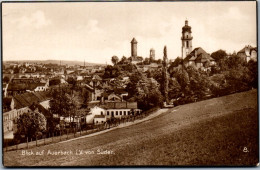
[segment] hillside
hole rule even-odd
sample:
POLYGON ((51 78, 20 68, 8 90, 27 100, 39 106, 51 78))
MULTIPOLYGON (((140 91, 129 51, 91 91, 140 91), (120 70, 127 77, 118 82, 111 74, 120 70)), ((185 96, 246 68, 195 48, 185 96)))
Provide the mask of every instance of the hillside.
POLYGON ((63 143, 59 143, 30 149, 34 153, 43 151, 45 155, 35 156, 22 156, 22 150, 8 152, 4 152, 4 157, 3 161, 5 166, 125 166, 159 165, 170 166, 223 166, 227 165, 232 166, 255 166, 258 161, 258 123, 257 100, 257 90, 252 90, 247 92, 239 93, 180 106, 174 108, 148 121, 123 128, 113 130, 104 134, 77 140, 63 143), (72 155, 47 155, 48 151, 71 151, 72 155), (103 151, 108 150, 113 154, 97 154, 98 150, 103 151), (86 152, 77 156, 78 150, 82 150, 86 152), (246 146, 247 152, 243 151, 246 146))

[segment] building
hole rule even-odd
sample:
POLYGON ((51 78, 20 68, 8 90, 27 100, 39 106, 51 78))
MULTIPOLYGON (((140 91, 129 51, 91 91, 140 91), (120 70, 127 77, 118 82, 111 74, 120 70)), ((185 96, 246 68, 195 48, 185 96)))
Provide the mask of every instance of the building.
POLYGON ((134 37, 131 42, 131 56, 133 57, 137 57, 137 43, 138 43, 136 39, 134 37))
POLYGON ((131 54, 130 61, 132 64, 136 64, 142 62, 143 60, 143 58, 139 56, 137 56, 137 43, 138 43, 136 39, 134 37, 131 42, 131 54))
POLYGON ((237 55, 245 60, 247 61, 245 62, 249 62, 249 60, 257 61, 257 47, 253 47, 249 45, 246 46, 237 53, 237 55))
POLYGON ((8 102, 10 105, 11 106, 6 106, 4 107, 9 107, 11 108, 7 110, 9 111, 3 113, 3 121, 4 133, 15 130, 14 129, 14 124, 17 118, 24 113, 27 112, 31 111, 30 106, 33 106, 31 105, 36 104, 41 105, 42 108, 48 109, 49 107, 49 102, 50 98, 47 92, 34 92, 32 93, 26 93, 14 96, 10 99, 12 101, 8 102))
POLYGON ((155 59, 155 51, 152 47, 150 50, 150 61, 154 61, 155 59))
POLYGON ((192 30, 191 32, 191 28, 188 24, 188 20, 185 20, 185 26, 182 27, 182 35, 181 39, 182 43, 182 59, 186 58, 187 55, 191 53, 192 49, 192 41, 193 37, 191 36, 192 30))
POLYGON ((186 67, 189 66, 195 66, 196 68, 204 70, 204 69, 214 65, 216 64, 214 59, 200 47, 197 47, 199 48, 195 48, 190 54, 189 53, 185 59, 184 57, 183 63, 186 67))
POLYGON ((89 106, 90 108, 90 115, 87 115, 86 118, 86 122, 89 124, 100 124, 102 120, 104 124, 108 119, 109 119, 112 117, 120 119, 126 117, 130 116, 131 115, 138 114, 142 111, 137 107, 137 102, 109 102, 102 104, 92 106, 94 107, 89 106))

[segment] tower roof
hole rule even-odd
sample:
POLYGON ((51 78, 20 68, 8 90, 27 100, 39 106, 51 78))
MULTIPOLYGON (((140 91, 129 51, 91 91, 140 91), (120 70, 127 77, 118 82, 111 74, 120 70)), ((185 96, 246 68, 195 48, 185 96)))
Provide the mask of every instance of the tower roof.
POLYGON ((188 24, 188 20, 185 20, 185 26, 182 27, 182 33, 187 32, 191 33, 191 28, 188 24))
POLYGON ((134 37, 131 42, 132 43, 137 43, 137 41, 134 37))

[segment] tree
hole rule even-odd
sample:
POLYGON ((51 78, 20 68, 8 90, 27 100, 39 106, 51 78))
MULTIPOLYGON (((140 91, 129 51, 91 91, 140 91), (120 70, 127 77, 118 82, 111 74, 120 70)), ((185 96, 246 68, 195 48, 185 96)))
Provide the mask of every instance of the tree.
POLYGON ((144 62, 142 63, 145 65, 149 65, 150 63, 150 59, 149 58, 145 58, 144 62))
POLYGON ((71 110, 71 106, 70 105, 68 96, 66 95, 64 90, 63 89, 59 90, 59 91, 55 89, 51 93, 52 98, 49 103, 50 105, 50 106, 49 110, 52 115, 55 114, 59 116, 57 117, 64 116, 68 116, 71 110))
POLYGON ((57 79, 51 79, 49 82, 50 87, 51 86, 60 84, 61 83, 60 79, 56 78, 57 79))
POLYGON ((227 53, 223 50, 220 49, 220 50, 213 52, 211 55, 212 58, 215 59, 216 62, 218 62, 223 59, 227 56, 227 53))
POLYGON ((38 136, 39 136, 46 131, 46 126, 47 122, 46 119, 43 114, 42 114, 37 111, 31 112, 33 111, 28 111, 30 112, 25 112, 24 114, 20 115, 17 121, 17 131, 15 134, 15 138, 19 139, 23 136, 25 136, 29 138, 34 138, 38 136))
POLYGON ((173 61, 175 62, 172 62, 169 68, 176 67, 177 67, 181 64, 182 64, 183 61, 184 60, 179 57, 178 57, 173 61))
POLYGON ((109 65, 105 68, 105 74, 104 72, 103 78, 113 78, 117 77, 122 74, 121 69, 118 65, 113 66, 109 65))
POLYGON ((162 84, 162 93, 164 96, 166 103, 170 102, 168 100, 168 85, 169 83, 168 78, 167 67, 168 63, 167 52, 167 48, 165 45, 164 50, 163 62, 162 65, 163 63, 162 76, 163 79, 162 84))
POLYGON ((247 66, 250 71, 250 75, 252 79, 250 83, 250 84, 253 88, 257 88, 258 86, 258 76, 257 78, 258 74, 257 75, 258 71, 258 63, 256 61, 250 60, 249 61, 247 65, 247 66))
POLYGON ((158 59, 157 62, 158 64, 162 64, 162 60, 160 59, 158 59))
POLYGON ((13 71, 14 69, 14 74, 15 74, 19 73, 19 69, 20 70, 18 66, 16 67, 14 67, 13 71))
POLYGON ((173 78, 169 79, 169 90, 168 95, 169 99, 178 99, 176 98, 181 97, 181 87, 177 80, 175 79, 177 78, 173 78))
POLYGON ((10 79, 8 76, 5 76, 3 79, 4 84, 5 83, 9 83, 10 79))
POLYGON ((79 99, 77 95, 73 94, 67 94, 69 93, 65 94, 65 96, 66 96, 68 100, 67 99, 67 103, 69 110, 68 114, 71 121, 71 115, 73 118, 73 123, 76 115, 77 117, 78 113, 79 108, 80 110, 81 105, 79 101, 79 99))
POLYGON ((76 83, 76 79, 72 77, 68 77, 68 78, 67 82, 72 85, 75 85, 76 83))
POLYGON ((112 56, 111 60, 114 65, 116 65, 118 63, 119 59, 117 56, 112 56))
POLYGON ((143 80, 145 78, 140 72, 136 70, 129 78, 130 81, 129 82, 127 85, 128 96, 130 98, 135 96, 137 92, 137 83, 141 80, 143 80))
POLYGON ((136 92, 135 97, 138 103, 138 107, 143 110, 147 110, 153 108, 153 107, 162 106, 163 101, 163 97, 159 89, 160 84, 154 79, 152 78, 148 78, 144 77, 143 79, 140 79, 136 85, 136 92))
POLYGON ((74 89, 76 89, 77 84, 77 80, 75 78, 71 77, 69 77, 67 81, 68 83, 72 85, 71 87, 72 93, 74 89))
POLYGON ((200 99, 204 97, 208 91, 210 86, 208 77, 204 74, 203 74, 196 69, 196 68, 190 66, 188 67, 187 68, 187 72, 189 76, 189 88, 191 91, 192 97, 200 99))
POLYGON ((124 56, 123 56, 118 64, 127 64, 128 62, 127 58, 124 56))
POLYGON ((89 91, 85 88, 82 88, 82 91, 81 96, 83 100, 82 104, 82 108, 87 108, 88 104, 88 103, 90 100, 90 95, 91 95, 89 91))

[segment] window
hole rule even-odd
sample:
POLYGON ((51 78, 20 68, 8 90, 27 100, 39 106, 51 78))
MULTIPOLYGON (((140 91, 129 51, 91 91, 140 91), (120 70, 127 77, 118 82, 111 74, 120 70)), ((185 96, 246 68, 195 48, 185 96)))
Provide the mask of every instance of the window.
POLYGON ((101 115, 103 115, 103 111, 101 111, 101 115))
POLYGON ((122 115, 122 111, 120 111, 120 115, 122 115))
POLYGON ((103 121, 100 122, 103 123, 103 121))
POLYGON ((185 36, 188 38, 188 35, 185 36))
POLYGON ((186 47, 189 47, 189 41, 186 41, 186 47))
POLYGON ((128 111, 128 115, 130 115, 130 111, 128 111))
POLYGON ((109 111, 107 111, 107 115, 109 115, 109 111))
POLYGON ((116 115, 118 115, 118 111, 116 111, 116 115))
POLYGON ((124 111, 124 115, 126 115, 126 111, 124 111))
POLYGON ((95 122, 98 123, 98 121, 95 122))

